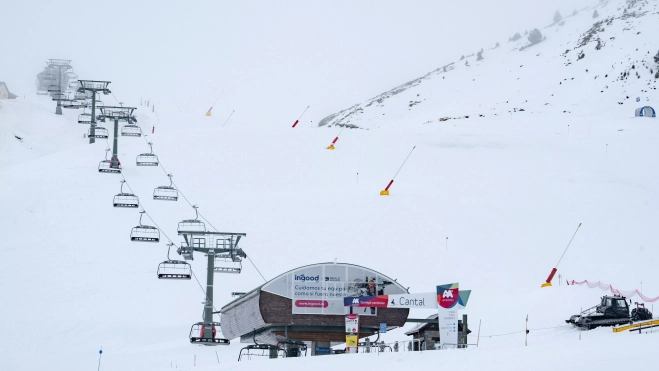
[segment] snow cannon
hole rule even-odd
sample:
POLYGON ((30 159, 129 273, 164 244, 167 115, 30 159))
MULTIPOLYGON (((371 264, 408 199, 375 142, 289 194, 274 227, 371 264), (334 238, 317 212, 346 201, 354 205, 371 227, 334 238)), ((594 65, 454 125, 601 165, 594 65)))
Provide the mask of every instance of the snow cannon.
POLYGON ((334 150, 335 148, 334 144, 338 141, 338 135, 326 149, 330 150, 334 150))
POLYGON ((544 282, 541 286, 541 288, 552 286, 551 282, 554 276, 557 271, 557 268, 553 268, 545 283, 544 282))
POLYGON ((389 196, 389 189, 392 184, 395 181, 392 179, 384 190, 383 189, 380 193, 381 196, 389 196))

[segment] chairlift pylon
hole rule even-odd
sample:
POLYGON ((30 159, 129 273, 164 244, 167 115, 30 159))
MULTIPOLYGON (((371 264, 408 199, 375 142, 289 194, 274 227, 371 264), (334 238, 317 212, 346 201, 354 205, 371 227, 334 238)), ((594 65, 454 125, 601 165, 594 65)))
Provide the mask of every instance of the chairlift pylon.
POLYGON ((184 261, 175 260, 171 260, 169 255, 171 247, 174 244, 170 242, 168 245, 168 249, 167 260, 159 264, 157 272, 158 279, 175 279, 179 280, 184 279, 190 280, 192 276, 191 273, 191 265, 184 261))
POLYGON ((114 196, 113 203, 113 207, 134 208, 139 208, 139 199, 135 194, 123 192, 123 186, 126 180, 121 180, 121 189, 120 193, 114 196))
POLYGON ((107 155, 110 150, 108 147, 106 150, 106 155, 105 159, 100 162, 98 167, 98 171, 102 173, 121 173, 121 166, 118 160, 116 160, 116 164, 113 164, 113 161, 107 159, 107 155))
POLYGON ((139 226, 133 227, 130 234, 131 241, 138 242, 159 242, 160 238, 160 234, 159 229, 153 226, 145 225, 142 224, 142 218, 145 212, 143 209, 140 213, 140 217, 139 226))
POLYGON ((139 166, 158 166, 158 163, 159 164, 157 155, 153 154, 152 147, 152 142, 147 142, 150 147, 150 153, 144 153, 137 156, 136 161, 136 165, 139 166))
POLYGON ((170 180, 170 186, 160 186, 154 189, 153 196, 154 200, 177 201, 178 197, 178 190, 173 187, 172 174, 167 174, 170 180))
POLYGON ((177 229, 179 233, 183 231, 196 232, 206 232, 205 223, 198 220, 198 206, 193 204, 193 208, 196 214, 196 218, 192 219, 184 220, 178 223, 178 229, 177 229))

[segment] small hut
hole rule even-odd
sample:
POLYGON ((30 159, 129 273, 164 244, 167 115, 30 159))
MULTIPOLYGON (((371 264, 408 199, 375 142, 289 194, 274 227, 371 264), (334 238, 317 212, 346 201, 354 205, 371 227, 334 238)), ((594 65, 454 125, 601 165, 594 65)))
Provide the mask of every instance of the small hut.
POLYGON ((656 117, 656 112, 654 108, 650 106, 643 106, 645 107, 638 108, 636 109, 635 114, 636 117, 656 117))
POLYGON ((0 99, 14 99, 18 96, 10 92, 5 82, 0 81, 0 99))
MULTIPOLYGON (((420 323, 405 333, 408 336, 412 336, 413 340, 408 347, 410 351, 429 350, 435 350, 439 344, 440 339, 438 319, 438 314, 434 314, 426 318, 427 323, 420 323)), ((464 315, 462 320, 458 320, 458 342, 466 347, 467 343, 467 338, 464 332, 464 327, 463 322, 466 321, 466 315, 464 315)), ((467 324, 467 335, 472 332, 470 331, 467 324)))

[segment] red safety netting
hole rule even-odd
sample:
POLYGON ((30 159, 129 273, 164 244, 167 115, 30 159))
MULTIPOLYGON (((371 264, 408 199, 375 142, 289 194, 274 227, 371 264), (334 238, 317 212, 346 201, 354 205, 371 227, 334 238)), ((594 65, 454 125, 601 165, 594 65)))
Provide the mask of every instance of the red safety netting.
POLYGON ((585 280, 580 282, 573 280, 567 284, 576 285, 581 285, 586 284, 590 288, 598 288, 605 291, 609 291, 615 295, 621 295, 630 298, 637 295, 645 302, 654 302, 659 300, 659 296, 655 297, 656 298, 647 297, 637 290, 627 291, 622 290, 618 290, 612 287, 612 285, 601 282, 602 281, 592 282, 585 280))

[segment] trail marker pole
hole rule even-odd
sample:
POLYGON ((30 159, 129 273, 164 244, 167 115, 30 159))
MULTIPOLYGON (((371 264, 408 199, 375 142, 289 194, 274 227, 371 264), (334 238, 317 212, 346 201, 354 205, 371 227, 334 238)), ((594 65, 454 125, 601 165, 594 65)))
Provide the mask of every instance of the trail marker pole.
POLYGON ((99 356, 98 371, 100 371, 100 367, 102 354, 102 346, 101 349, 99 351, 99 356))
POLYGON ((310 106, 307 106, 303 112, 299 117, 294 123, 292 126, 292 128, 295 128, 296 126, 299 122, 299 121, 310 106))
POLYGON ((482 319, 479 319, 479 326, 477 338, 477 348, 479 345, 479 341, 480 337, 481 327, 482 319))
POLYGON ((446 237, 446 252, 448 249, 448 237, 446 237))
POLYGON ((525 342, 525 346, 528 346, 528 332, 529 334, 528 325, 528 315, 527 313, 526 320, 526 331, 525 342))
POLYGON ((231 117, 235 111, 234 109, 227 119, 223 124, 222 127, 224 127, 231 117))
POLYGON ((331 143, 326 149, 330 150, 334 150, 335 148, 334 144, 338 141, 339 137, 344 129, 345 129, 345 126, 343 126, 336 137, 335 138, 331 143))
POLYGON ((357 171, 357 185, 359 182, 359 174, 357 171))
POLYGON ((545 287, 552 286, 551 282, 554 276, 557 271, 557 268, 568 249, 582 224, 580 222, 572 237, 569 242, 555 267, 552 270, 545 283, 542 284, 541 287, 545 287))
MULTIPOLYGON (((582 326, 579 326, 579 340, 581 340, 581 336, 582 326)), ((582 320, 582 306, 580 309, 580 324, 582 320)))
POLYGON ((382 196, 389 196, 389 189, 393 182, 394 182, 395 178, 403 167, 409 158, 416 147, 415 145, 408 155, 394 176, 388 184, 385 189, 380 192, 381 197, 382 196))
POLYGON ((211 116, 211 112, 213 108, 214 104, 215 105, 222 95, 224 91, 223 89, 222 91, 218 96, 209 109, 206 114, 206 116, 210 117, 211 116))

